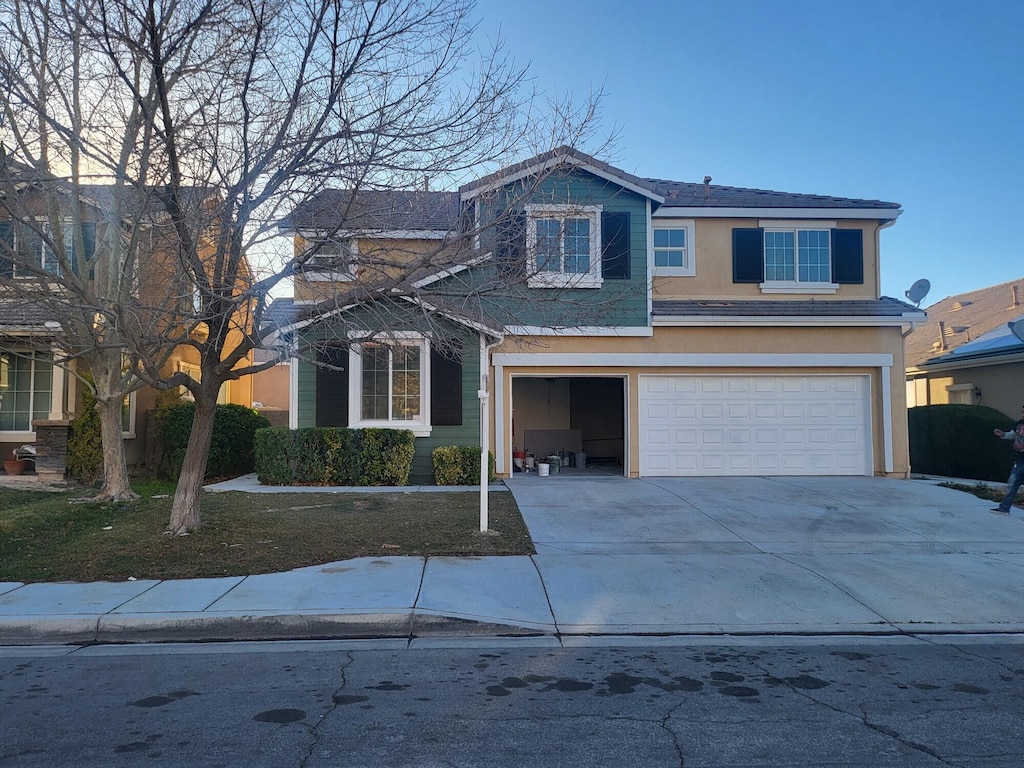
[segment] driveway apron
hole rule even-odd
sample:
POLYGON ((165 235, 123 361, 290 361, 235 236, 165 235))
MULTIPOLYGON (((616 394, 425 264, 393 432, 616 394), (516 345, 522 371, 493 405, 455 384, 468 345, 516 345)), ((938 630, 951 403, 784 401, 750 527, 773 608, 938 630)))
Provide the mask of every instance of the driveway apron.
POLYGON ((897 632, 1024 631, 1024 524, 1017 509, 1010 517, 989 514, 991 503, 962 492, 921 482, 863 477, 626 478, 581 476, 517 477, 507 480, 536 545, 536 561, 558 628, 564 632, 605 634, 634 633, 897 632))

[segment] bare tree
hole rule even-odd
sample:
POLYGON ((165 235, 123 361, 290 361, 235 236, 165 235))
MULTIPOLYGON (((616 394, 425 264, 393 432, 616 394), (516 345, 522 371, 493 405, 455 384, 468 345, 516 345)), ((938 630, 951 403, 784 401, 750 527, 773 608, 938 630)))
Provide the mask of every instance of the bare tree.
MULTIPOLYGON (((328 186, 357 190, 417 189, 425 182, 448 187, 546 147, 579 143, 593 123, 593 106, 538 111, 522 70, 498 46, 477 50, 469 0, 176 0, 4 0, 2 17, 10 37, 1 63, 6 103, 6 135, 22 158, 78 188, 83 169, 111 189, 110 221, 140 217, 121 229, 134 239, 147 223, 160 227, 184 292, 172 300, 148 301, 111 276, 112 293, 76 288, 75 301, 99 311, 103 333, 82 334, 77 356, 116 348, 94 366, 98 399, 107 404, 139 380, 159 388, 185 386, 196 399, 196 414, 171 513, 168 532, 183 535, 199 525, 200 497, 218 393, 224 383, 274 364, 252 365, 251 351, 260 344, 268 293, 315 257, 316 248, 297 251, 281 263, 263 255, 282 218, 328 186), (165 374, 166 350, 182 346, 196 350, 202 375, 165 374), (59 172, 49 147, 59 141, 68 172, 59 172), (116 368, 122 387, 108 384, 116 368)), ((414 296, 418 277, 464 258, 473 236, 464 227, 433 252, 396 260, 394 252, 381 256, 374 276, 334 300, 339 306, 389 290, 414 296)), ((106 227, 113 248, 115 227, 106 227)))

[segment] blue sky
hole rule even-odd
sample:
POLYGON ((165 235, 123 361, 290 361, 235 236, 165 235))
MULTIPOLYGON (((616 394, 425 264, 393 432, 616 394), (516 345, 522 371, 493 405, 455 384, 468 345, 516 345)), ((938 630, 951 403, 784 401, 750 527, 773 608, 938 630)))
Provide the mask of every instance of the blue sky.
POLYGON ((603 88, 603 128, 621 131, 613 156, 603 158, 636 175, 697 182, 710 174, 714 184, 894 201, 905 209, 896 224, 882 233, 882 294, 900 298, 917 278, 928 278, 933 286, 922 307, 948 296, 1024 277, 1024 3, 992 0, 970 3, 945 0, 617 0, 477 0, 481 39, 503 38, 508 51, 529 68, 536 87, 548 95, 569 91, 580 97, 603 88))

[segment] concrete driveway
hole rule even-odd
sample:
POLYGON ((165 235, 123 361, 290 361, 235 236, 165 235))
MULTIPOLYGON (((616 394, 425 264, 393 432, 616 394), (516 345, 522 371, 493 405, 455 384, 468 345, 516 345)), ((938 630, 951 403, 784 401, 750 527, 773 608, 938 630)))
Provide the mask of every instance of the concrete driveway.
POLYGON ((530 476, 508 480, 535 543, 537 564, 559 628, 576 632, 816 632, 943 631, 1024 631, 1024 525, 1018 509, 1009 517, 989 513, 992 504, 968 494, 921 482, 859 477, 662 478, 641 480, 587 476, 542 478, 530 476))

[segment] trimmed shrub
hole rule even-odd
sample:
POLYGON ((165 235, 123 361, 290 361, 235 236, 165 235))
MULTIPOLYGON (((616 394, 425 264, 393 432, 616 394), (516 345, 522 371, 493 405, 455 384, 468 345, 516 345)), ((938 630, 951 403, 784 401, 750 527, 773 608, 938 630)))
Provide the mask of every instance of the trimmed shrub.
POLYGON ((96 401, 92 391, 87 385, 82 388, 81 412, 71 421, 67 447, 67 469, 73 479, 86 485, 92 485, 103 475, 104 463, 100 416, 96 408, 96 401))
POLYGON ((356 485, 367 486, 406 485, 411 471, 415 440, 413 433, 406 430, 330 428, 308 428, 293 430, 282 428, 268 428, 257 431, 255 443, 255 466, 260 483, 268 485, 356 485))
POLYGON ((993 430, 1010 428, 1016 421, 997 410, 986 406, 958 405, 935 405, 910 408, 908 414, 910 460, 912 472, 968 479, 995 481, 1005 481, 1012 462, 1012 450, 1009 442, 1000 440, 993 436, 993 430))
POLYGON ((407 486, 415 450, 415 436, 411 431, 373 428, 362 429, 362 444, 360 452, 362 463, 358 485, 375 486, 407 486))
MULTIPOLYGON (((431 455, 435 484, 440 485, 475 485, 479 483, 480 477, 480 448, 476 446, 451 445, 438 447, 433 450, 431 455)), ((488 482, 492 482, 495 478, 494 469, 495 465, 493 453, 488 452, 488 482)))
MULTIPOLYGON (((257 412, 244 406, 228 404, 216 406, 210 451, 205 473, 206 478, 232 477, 252 472, 255 465, 254 442, 256 430, 269 427, 269 421, 257 412)), ((165 455, 169 459, 171 478, 177 478, 184 458, 195 413, 195 403, 184 402, 159 410, 157 416, 157 433, 165 455)))

